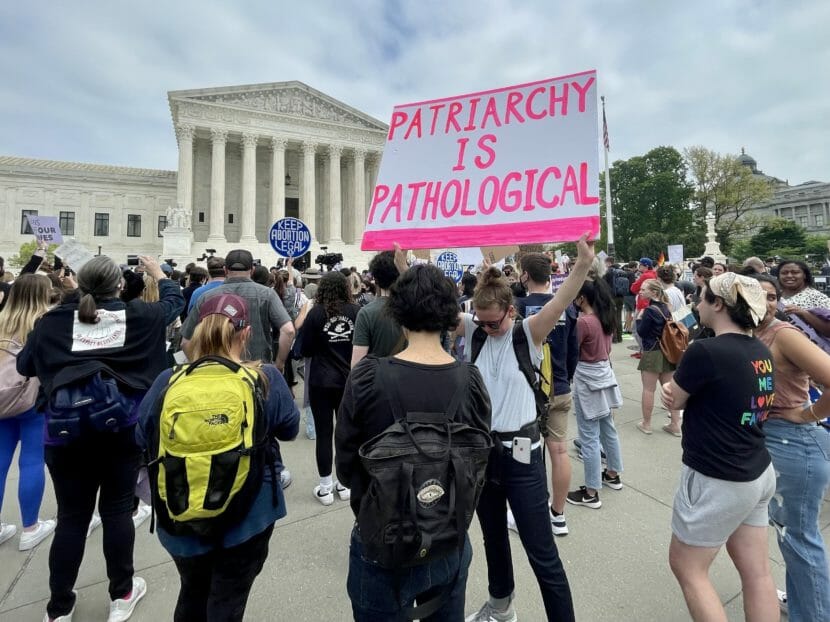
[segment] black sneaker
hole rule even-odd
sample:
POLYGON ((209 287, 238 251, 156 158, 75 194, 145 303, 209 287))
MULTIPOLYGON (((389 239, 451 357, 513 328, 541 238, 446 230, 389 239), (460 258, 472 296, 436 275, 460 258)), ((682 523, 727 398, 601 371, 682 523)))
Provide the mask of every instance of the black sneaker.
MULTIPOLYGON (((581 448, 582 446, 581 440, 577 438, 572 441, 577 450, 576 456, 580 461, 584 461, 581 448)), ((605 451, 601 449, 601 460, 602 464, 606 464, 607 462, 605 451)))
POLYGON ((607 469, 604 469, 602 473, 602 481, 603 485, 607 486, 615 490, 620 490, 624 487, 621 482, 619 474, 613 477, 608 476, 607 469))
POLYGON ((569 492, 566 498, 567 502, 575 505, 579 505, 595 509, 599 509, 602 505, 597 491, 592 496, 587 493, 587 488, 584 486, 580 486, 578 490, 569 492))

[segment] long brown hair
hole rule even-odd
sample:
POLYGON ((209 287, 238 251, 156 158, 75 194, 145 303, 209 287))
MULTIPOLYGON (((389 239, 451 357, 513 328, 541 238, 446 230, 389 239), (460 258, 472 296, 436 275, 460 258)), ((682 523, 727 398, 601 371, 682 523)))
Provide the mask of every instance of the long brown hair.
MULTIPOLYGON (((235 329, 226 316, 219 314, 210 314, 198 321, 192 339, 192 359, 197 360, 205 356, 213 355, 230 359, 233 346, 235 341, 242 338, 242 332, 235 329)), ((263 370, 261 361, 243 361, 241 365, 258 374, 263 383, 265 393, 268 393, 268 379, 263 370)))
POLYGON ((0 316, 0 338, 13 340, 22 345, 24 344, 35 323, 49 309, 50 301, 53 290, 51 281, 43 275, 33 274, 24 274, 17 278, 10 289, 7 302, 0 316))

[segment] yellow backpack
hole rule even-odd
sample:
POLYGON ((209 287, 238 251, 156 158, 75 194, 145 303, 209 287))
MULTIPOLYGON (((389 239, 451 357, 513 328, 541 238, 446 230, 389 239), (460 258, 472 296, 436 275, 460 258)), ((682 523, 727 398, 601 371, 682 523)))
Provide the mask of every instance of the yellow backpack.
POLYGON ((168 532, 178 535, 218 536, 242 520, 250 509, 260 489, 265 465, 270 463, 272 486, 277 486, 272 450, 268 440, 261 381, 257 373, 228 359, 210 356, 175 370, 160 398, 158 430, 150 436, 149 467, 154 509, 160 525, 168 532))

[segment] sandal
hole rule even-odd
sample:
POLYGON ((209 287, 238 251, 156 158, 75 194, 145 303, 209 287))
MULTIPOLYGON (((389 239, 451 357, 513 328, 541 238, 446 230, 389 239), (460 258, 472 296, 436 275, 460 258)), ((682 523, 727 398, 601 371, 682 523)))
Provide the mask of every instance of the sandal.
POLYGON ((652 434, 652 430, 648 428, 646 428, 642 422, 638 422, 636 425, 637 429, 643 433, 643 434, 650 435, 652 434))
POLYGON ((670 424, 669 426, 669 424, 662 426, 663 431, 676 437, 680 437, 682 436, 681 431, 673 429, 670 424))

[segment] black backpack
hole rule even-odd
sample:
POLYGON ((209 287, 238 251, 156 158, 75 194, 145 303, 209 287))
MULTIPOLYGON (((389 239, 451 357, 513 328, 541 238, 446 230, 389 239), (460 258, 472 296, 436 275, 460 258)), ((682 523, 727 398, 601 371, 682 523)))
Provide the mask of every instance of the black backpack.
POLYGON ((74 441, 91 432, 115 431, 135 423, 137 406, 140 396, 127 395, 136 391, 127 391, 106 368, 101 368, 79 377, 73 377, 71 368, 64 368, 63 373, 59 373, 55 380, 45 408, 45 416, 47 432, 50 437, 65 442, 74 441))
POLYGON ((630 289, 631 283, 624 270, 614 269, 614 286, 613 288, 615 297, 623 297, 632 295, 630 289))
MULTIPOLYGON (((540 379, 541 371, 533 365, 528 350, 528 341, 522 325, 523 320, 517 317, 512 330, 512 343, 515 355, 518 361, 519 367, 533 391, 536 406, 537 416, 542 433, 546 433, 546 423, 548 415, 548 409, 550 398, 542 389, 540 379)), ((472 336, 471 362, 475 363, 487 339, 487 334, 482 327, 477 327, 472 336)))
POLYGON ((389 569, 398 569, 421 565, 461 549, 485 481, 485 473, 492 444, 488 431, 470 426, 458 417, 461 402, 469 387, 469 366, 462 363, 457 369, 456 390, 444 412, 409 412, 399 395, 400 378, 396 366, 387 358, 380 358, 374 382, 381 392, 389 393, 388 400, 395 422, 378 435, 364 443, 359 450, 360 459, 369 477, 369 483, 360 505, 357 521, 366 557, 389 569))

